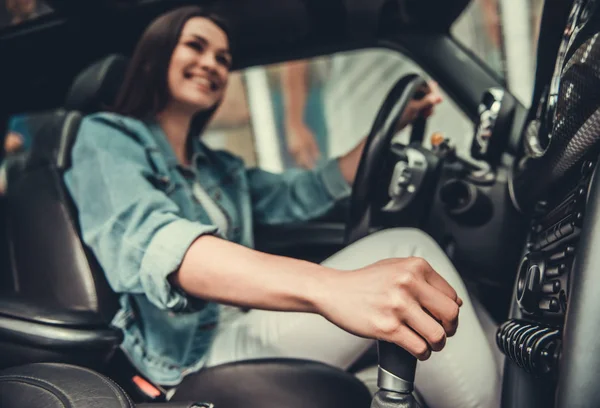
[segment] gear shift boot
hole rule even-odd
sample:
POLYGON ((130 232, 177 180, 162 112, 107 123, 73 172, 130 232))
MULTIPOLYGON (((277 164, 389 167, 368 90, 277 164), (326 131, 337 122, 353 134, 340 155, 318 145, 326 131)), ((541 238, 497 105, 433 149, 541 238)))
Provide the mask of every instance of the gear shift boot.
POLYGON ((381 389, 374 396, 371 404, 371 408, 420 408, 412 393, 400 393, 388 391, 381 389))

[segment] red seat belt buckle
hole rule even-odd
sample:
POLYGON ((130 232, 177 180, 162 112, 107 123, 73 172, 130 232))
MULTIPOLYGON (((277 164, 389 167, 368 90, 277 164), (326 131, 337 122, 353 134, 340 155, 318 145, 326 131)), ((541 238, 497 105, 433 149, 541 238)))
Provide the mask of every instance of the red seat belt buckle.
POLYGON ((155 385, 138 375, 132 376, 132 381, 135 386, 142 395, 146 396, 149 400, 154 401, 166 401, 166 392, 162 389, 155 385))

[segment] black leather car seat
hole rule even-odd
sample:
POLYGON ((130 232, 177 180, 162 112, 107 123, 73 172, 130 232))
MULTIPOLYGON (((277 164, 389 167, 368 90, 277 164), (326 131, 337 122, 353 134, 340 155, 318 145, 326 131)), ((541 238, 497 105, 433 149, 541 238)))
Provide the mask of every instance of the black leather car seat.
POLYGON ((72 204, 62 181, 62 175, 70 165, 70 151, 79 127, 81 117, 80 113, 61 110, 32 115, 28 119, 31 133, 35 135, 34 143, 15 168, 9 168, 6 202, 8 216, 7 227, 10 244, 15 291, 20 296, 33 300, 38 304, 67 310, 95 312, 105 321, 109 321, 116 310, 116 300, 93 257, 82 244, 79 238, 76 211, 72 204))
POLYGON ((108 325, 117 308, 117 300, 92 254, 88 251, 79 238, 76 209, 72 205, 62 180, 63 173, 70 165, 70 152, 81 121, 81 113, 59 110, 28 115, 28 123, 33 140, 30 150, 14 160, 7 171, 8 185, 4 198, 5 224, 10 262, 10 279, 5 279, 11 286, 2 290, 0 297, 0 368, 40 361, 57 361, 81 364, 101 370, 111 358, 122 339, 122 334, 108 325))
MULTIPOLYGON (((111 104, 123 78, 126 59, 119 56, 111 56, 92 65, 78 76, 68 94, 65 106, 69 109, 29 116, 34 134, 32 148, 19 166, 9 172, 7 196, 10 247, 15 281, 14 296, 0 298, 0 368, 40 361, 68 362, 89 367, 105 372, 120 341, 120 333, 110 328, 109 323, 116 310, 116 297, 109 287, 99 265, 80 239, 76 210, 68 195, 62 177, 70 165, 70 154, 83 114, 104 109, 111 104)), ((342 371, 319 363, 294 360, 273 359, 250 361, 213 367, 187 377, 175 392, 172 400, 189 400, 193 394, 223 404, 216 407, 269 407, 359 408, 369 406, 370 398, 367 388, 354 377, 342 371)))
POLYGON ((104 102, 113 100, 128 62, 123 56, 112 56, 89 68, 75 80, 69 92, 67 108, 28 115, 27 120, 32 139, 31 149, 13 160, 7 171, 8 184, 6 194, 3 198, 4 216, 11 271, 1 280, 7 283, 0 294, 0 368, 40 361, 56 361, 80 364, 103 371, 122 340, 122 333, 108 326, 118 307, 117 297, 111 290, 102 271, 93 255, 80 239, 77 211, 70 198, 63 182, 63 174, 71 165, 70 155, 83 113, 104 109, 104 102))
POLYGON ((0 297, 0 368, 40 361, 58 361, 82 364, 100 370, 112 356, 123 337, 118 330, 110 328, 109 323, 116 310, 117 300, 91 253, 82 244, 79 238, 76 214, 62 181, 62 173, 70 166, 69 152, 77 133, 81 117, 80 113, 61 110, 30 115, 29 124, 35 139, 29 151, 8 170, 8 185, 5 197, 6 231, 9 248, 12 288, 5 289, 0 297))
POLYGON ((284 361, 280 363, 273 362, 266 364, 258 362, 225 365, 215 375, 211 373, 202 375, 182 387, 187 389, 167 403, 146 403, 136 404, 120 386, 105 376, 89 369, 66 364, 40 363, 16 367, 0 371, 0 407, 5 408, 39 407, 50 408, 197 408, 205 407, 224 408, 357 408, 369 406, 368 394, 360 393, 360 387, 349 387, 345 377, 336 375, 335 371, 317 363, 284 361), (230 384, 231 378, 245 378, 241 385, 230 384), (257 376, 248 376, 248 367, 255 369, 257 376), (276 387, 282 383, 281 375, 285 376, 287 387, 276 387))
POLYGON ((53 408, 164 408, 194 408, 209 407, 210 405, 196 402, 158 403, 136 405, 120 386, 108 378, 94 371, 84 368, 71 365, 51 363, 38 363, 6 369, 0 372, 0 407, 5 408, 22 408, 26 407, 53 408))

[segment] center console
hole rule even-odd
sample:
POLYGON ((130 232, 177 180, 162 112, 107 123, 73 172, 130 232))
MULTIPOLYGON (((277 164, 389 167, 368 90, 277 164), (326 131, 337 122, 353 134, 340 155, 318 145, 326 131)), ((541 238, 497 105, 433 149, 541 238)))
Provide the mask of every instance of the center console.
POLYGON ((590 183, 595 163, 591 160, 584 160, 580 166, 571 172, 570 176, 549 192, 546 199, 537 201, 532 219, 525 252, 519 267, 515 292, 516 302, 519 318, 510 319, 502 325, 497 334, 497 345, 512 362, 524 370, 537 376, 556 375, 561 348, 562 331, 568 304, 572 271, 585 216, 590 183))

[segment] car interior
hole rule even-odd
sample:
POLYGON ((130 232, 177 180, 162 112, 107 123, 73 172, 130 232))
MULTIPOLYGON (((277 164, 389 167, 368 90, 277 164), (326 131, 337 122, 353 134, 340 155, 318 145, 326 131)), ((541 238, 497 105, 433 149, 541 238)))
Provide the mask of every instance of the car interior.
MULTIPOLYGON (((533 92, 527 105, 515 96, 505 81, 450 35, 450 27, 469 5, 469 0, 195 0, 93 0, 84 7, 75 0, 48 1, 54 12, 16 26, 0 29, 0 55, 4 63, 0 83, 0 127, 5 128, 10 115, 26 113, 33 137, 30 149, 6 167, 7 189, 0 199, 0 406, 9 408, 26 406, 119 407, 365 407, 372 403, 369 391, 352 373, 378 360, 377 350, 372 350, 346 372, 316 362, 290 359, 253 360, 212 367, 189 376, 177 388, 165 389, 144 379, 118 347, 123 335, 109 324, 119 305, 101 268, 80 237, 77 213, 61 177, 70 166, 70 154, 82 117, 110 106, 122 81, 129 55, 146 25, 163 12, 184 4, 211 4, 231 21, 236 42, 234 70, 378 46, 410 56, 446 92, 472 123, 473 135, 468 156, 452 147, 452 136, 431 143, 423 120, 414 124, 407 144, 393 140, 393 124, 410 99, 416 98, 426 78, 419 73, 401 76, 382 105, 371 130, 348 205, 312 222, 282 226, 255 226, 256 247, 259 251, 319 262, 359 238, 384 228, 411 227, 426 231, 443 248, 465 280, 474 302, 481 303, 493 318, 495 341, 503 362, 502 407, 600 407, 600 390, 594 380, 600 372, 600 344, 595 329, 600 305, 593 280, 600 267, 600 256, 594 250, 600 239, 597 163, 600 135, 600 11, 596 0, 546 0, 540 22, 533 92)), ((387 364, 380 349, 379 364, 387 364)))

